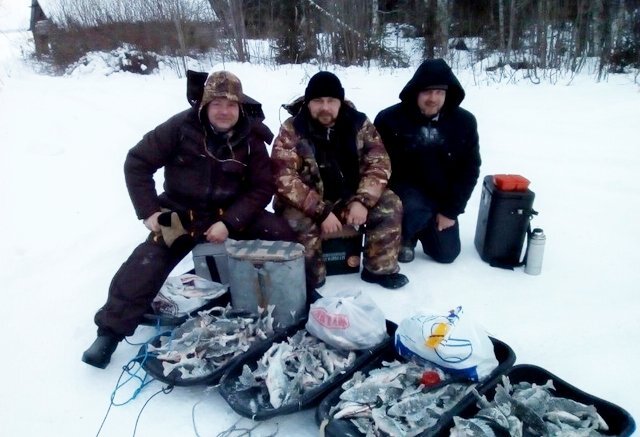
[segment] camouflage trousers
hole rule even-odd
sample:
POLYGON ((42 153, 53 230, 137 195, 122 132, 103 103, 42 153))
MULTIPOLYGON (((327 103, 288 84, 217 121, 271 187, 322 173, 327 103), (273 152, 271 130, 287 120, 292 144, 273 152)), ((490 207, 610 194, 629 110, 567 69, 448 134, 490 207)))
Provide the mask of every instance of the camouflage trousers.
MULTIPOLYGON (((387 274, 399 272, 399 268, 397 259, 400 245, 402 214, 402 204, 398 196, 390 190, 386 189, 375 206, 369 210, 364 233, 365 237, 363 257, 363 267, 375 274, 387 274)), ((297 209, 286 207, 281 214, 287 221, 296 234, 298 242, 305 246, 305 267, 308 284, 312 287, 326 279, 326 267, 322 258, 322 242, 320 225, 297 209)), ((344 210, 333 211, 342 222, 344 210)))

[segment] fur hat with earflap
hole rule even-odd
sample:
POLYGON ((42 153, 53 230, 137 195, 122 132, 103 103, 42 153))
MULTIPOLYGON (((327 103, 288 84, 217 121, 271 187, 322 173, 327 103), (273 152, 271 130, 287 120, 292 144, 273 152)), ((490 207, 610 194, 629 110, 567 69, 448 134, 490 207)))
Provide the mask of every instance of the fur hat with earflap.
POLYGON ((205 82, 200 107, 200 111, 216 97, 222 97, 240 104, 243 102, 244 96, 241 82, 239 78, 231 72, 225 71, 217 71, 210 73, 205 82))

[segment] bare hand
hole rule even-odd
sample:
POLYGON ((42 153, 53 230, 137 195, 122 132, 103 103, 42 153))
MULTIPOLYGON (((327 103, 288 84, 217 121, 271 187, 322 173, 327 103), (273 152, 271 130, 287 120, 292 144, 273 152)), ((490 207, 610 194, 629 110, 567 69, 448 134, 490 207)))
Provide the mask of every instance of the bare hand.
POLYGON ((211 243, 223 243, 227 239, 229 234, 228 230, 226 226, 223 222, 219 221, 209 227, 206 232, 204 232, 207 241, 211 243))
POLYGON ((358 226, 362 225, 366 223, 368 214, 368 210, 361 202, 357 201, 353 201, 348 205, 348 209, 346 217, 346 223, 350 225, 358 226))
POLYGON ((439 232, 446 229, 452 226, 456 223, 456 220, 452 219, 449 218, 439 213, 436 216, 436 226, 439 232))
POLYGON ((342 228, 342 224, 339 220, 334 213, 330 213, 327 217, 321 224, 321 228, 322 234, 329 234, 340 231, 342 228))
POLYGON ((153 232, 160 232, 160 226, 158 222, 158 217, 162 212, 159 211, 152 214, 152 215, 147 218, 143 220, 143 224, 144 224, 146 228, 153 232))

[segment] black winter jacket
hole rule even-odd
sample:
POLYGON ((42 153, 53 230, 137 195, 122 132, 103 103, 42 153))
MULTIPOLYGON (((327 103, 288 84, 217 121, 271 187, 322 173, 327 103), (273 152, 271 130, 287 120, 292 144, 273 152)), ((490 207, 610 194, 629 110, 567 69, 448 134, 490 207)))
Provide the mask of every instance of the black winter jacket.
MULTIPOLYGON (((270 200, 275 190, 270 161, 265 143, 264 128, 260 128, 260 121, 241 116, 230 137, 215 135, 207 123, 202 123, 196 107, 177 114, 145 135, 141 141, 129 151, 124 165, 126 184, 138 218, 145 219, 162 208, 166 208, 190 214, 195 222, 191 228, 203 233, 214 221, 221 220, 231 229, 240 231, 246 227, 259 211, 263 210, 270 200), (160 167, 164 167, 164 193, 157 195, 153 175, 160 167)), ((206 121, 206 115, 203 110, 202 119, 206 121)))
POLYGON ((469 112, 459 107, 465 95, 463 88, 447 64, 442 59, 424 61, 400 94, 401 102, 383 110, 377 116, 374 123, 391 158, 392 174, 389 185, 391 189, 400 192, 405 185, 420 189, 437 207, 437 212, 455 220, 463 211, 478 179, 481 160, 479 152, 479 141, 475 117, 469 112), (426 118, 417 106, 417 95, 429 85, 448 85, 445 103, 436 119, 426 118))

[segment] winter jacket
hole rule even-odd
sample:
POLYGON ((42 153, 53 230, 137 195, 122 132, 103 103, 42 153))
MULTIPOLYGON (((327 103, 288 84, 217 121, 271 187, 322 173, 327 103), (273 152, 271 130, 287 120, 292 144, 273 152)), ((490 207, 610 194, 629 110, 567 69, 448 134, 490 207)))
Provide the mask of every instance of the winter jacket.
POLYGON ((459 107, 465 96, 463 88, 447 64, 442 59, 424 61, 400 94, 401 102, 381 111, 375 119, 375 125, 379 132, 390 157, 392 165, 392 176, 389 187, 400 194, 404 186, 417 187, 437 205, 437 212, 455 220, 462 213, 478 179, 481 160, 479 150, 479 141, 475 117, 469 112, 459 107), (429 85, 447 85, 446 98, 442 109, 436 118, 428 118, 422 114, 417 104, 417 95, 429 85))
POLYGON ((389 180, 390 174, 390 162, 379 135, 373 125, 364 114, 354 109, 349 102, 344 102, 341 108, 335 126, 331 128, 326 128, 313 121, 305 104, 296 116, 288 119, 284 122, 274 143, 272 154, 276 184, 276 196, 274 200, 274 210, 280 214, 285 207, 296 208, 319 224, 339 205, 345 206, 356 199, 368 208, 373 207, 378 201, 389 180))
POLYGON ((203 101, 204 108, 199 114, 197 106, 177 114, 145 135, 141 141, 129 151, 124 165, 126 184, 138 218, 145 219, 162 208, 166 208, 187 213, 194 221, 192 228, 202 232, 215 221, 222 220, 230 230, 242 231, 256 214, 268 204, 275 190, 270 160, 265 143, 271 134, 267 127, 258 120, 247 117, 242 109, 240 118, 230 135, 216 134, 208 123, 206 108, 208 101, 203 101), (160 167, 164 167, 164 193, 157 195, 153 175, 160 167))

